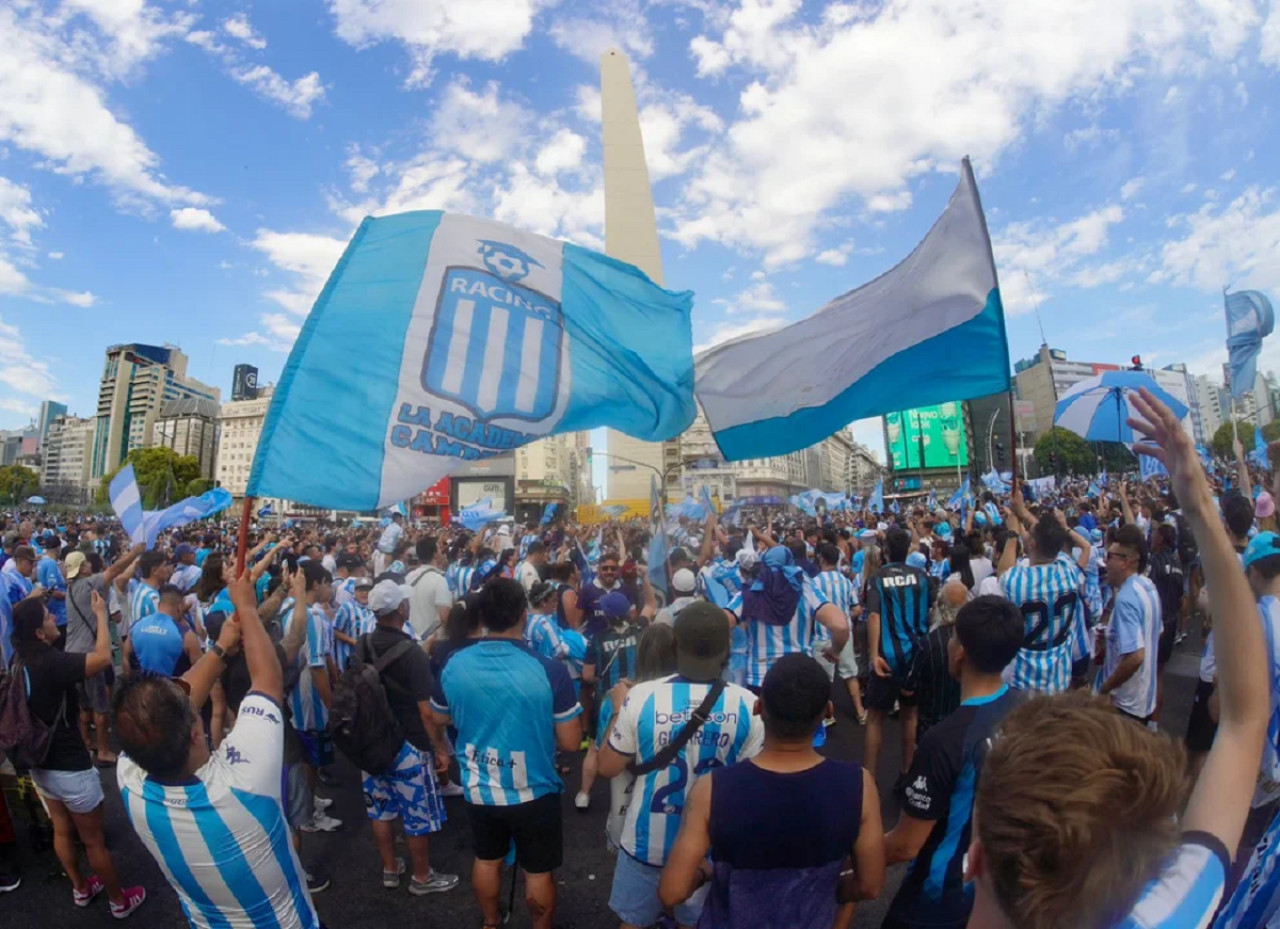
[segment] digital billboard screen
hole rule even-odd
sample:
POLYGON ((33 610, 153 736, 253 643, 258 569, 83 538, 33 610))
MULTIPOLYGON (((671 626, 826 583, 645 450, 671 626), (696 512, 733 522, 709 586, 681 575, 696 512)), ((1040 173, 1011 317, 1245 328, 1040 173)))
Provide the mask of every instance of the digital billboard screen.
POLYGON ((965 468, 969 463, 963 403, 959 402, 948 402, 942 404, 887 414, 884 418, 886 449, 894 470, 907 470, 921 468, 965 468))

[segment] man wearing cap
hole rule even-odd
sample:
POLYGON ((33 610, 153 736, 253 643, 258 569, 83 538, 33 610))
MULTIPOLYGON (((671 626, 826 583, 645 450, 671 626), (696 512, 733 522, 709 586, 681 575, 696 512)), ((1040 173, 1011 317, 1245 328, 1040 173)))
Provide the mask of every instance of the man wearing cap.
POLYGON ((693 571, 685 566, 673 572, 671 580, 671 585, 673 597, 671 603, 658 612, 655 621, 671 626, 681 610, 699 599, 695 593, 697 579, 693 571))
MULTIPOLYGON (((94 649, 97 631, 92 605, 92 595, 95 591, 106 602, 107 592, 118 577, 130 570, 134 561, 145 549, 140 543, 105 570, 101 570, 102 560, 96 552, 89 555, 77 550, 70 553, 66 560, 68 621, 65 638, 65 652, 76 654, 90 654, 94 649)), ((77 683, 80 711, 80 729, 86 745, 92 751, 93 741, 90 737, 90 724, 96 728, 97 765, 109 766, 115 763, 116 755, 110 749, 109 732, 110 689, 105 671, 77 683)))
MULTIPOLYGON (((47 529, 39 538, 42 553, 36 565, 36 582, 47 591, 49 612, 53 615, 59 628, 65 631, 67 616, 65 600, 66 594, 66 583, 58 561, 61 548, 61 541, 53 531, 47 529)), ((65 638, 58 641, 65 643, 65 638)))
POLYGON ((19 544, 12 548, 10 557, 0 569, 0 656, 6 669, 12 656, 13 649, 11 638, 13 632, 12 607, 37 591, 31 579, 35 569, 36 557, 34 549, 29 546, 19 544))
POLYGON ((354 647, 361 636, 372 631, 377 620, 368 604, 370 590, 374 585, 370 579, 361 579, 350 579, 353 585, 349 597, 338 607, 333 620, 333 651, 336 666, 340 674, 346 667, 354 647))
POLYGON ((202 573, 201 569, 196 563, 196 549, 191 545, 185 542, 178 545, 174 551, 174 568, 169 582, 177 587, 185 593, 191 592, 199 581, 202 573))
POLYGON ((462 750, 459 759, 476 856, 471 877, 486 928, 495 929, 502 923, 499 901, 502 863, 514 841, 516 862, 526 874, 526 896, 535 929, 549 929, 553 925, 557 892, 554 873, 563 860, 563 828, 559 795, 564 787, 555 766, 555 750, 576 751, 581 741, 580 712, 570 677, 562 665, 535 654, 523 640, 528 605, 523 591, 514 580, 498 577, 483 586, 475 599, 487 636, 452 655, 439 678, 431 702, 439 723, 458 727, 456 743, 462 750))
MULTIPOLYGON (((631 765, 640 766, 658 757, 687 725, 697 726, 692 735, 667 764, 637 776, 624 822, 609 906, 626 927, 642 927, 654 924, 664 909, 658 895, 659 876, 674 843, 689 790, 699 777, 715 767, 732 764, 757 754, 763 745, 763 724, 753 712, 755 697, 743 687, 722 681, 730 653, 730 630, 725 613, 713 604, 695 601, 680 612, 674 623, 677 674, 631 687, 623 681, 609 694, 614 703, 613 723, 599 755, 599 774, 615 778, 631 765), (696 714, 709 694, 718 689, 720 693, 704 714, 696 714)), ((684 928, 696 925, 706 892, 694 895, 675 909, 676 922, 684 928)))
POLYGON ((369 608, 377 619, 373 631, 361 637, 355 648, 361 659, 370 664, 404 642, 410 645, 380 673, 389 706, 405 734, 405 741, 390 769, 379 775, 362 772, 363 796, 382 863, 382 883, 385 888, 397 888, 406 869, 405 861, 395 855, 393 823, 401 820, 412 863, 409 893, 419 896, 449 891, 458 886, 459 876, 434 871, 430 866, 428 836, 440 831, 447 816, 437 789, 436 772, 447 770, 450 756, 442 729, 432 716, 429 702, 434 684, 428 656, 405 631, 410 609, 411 587, 383 578, 368 593, 369 608))

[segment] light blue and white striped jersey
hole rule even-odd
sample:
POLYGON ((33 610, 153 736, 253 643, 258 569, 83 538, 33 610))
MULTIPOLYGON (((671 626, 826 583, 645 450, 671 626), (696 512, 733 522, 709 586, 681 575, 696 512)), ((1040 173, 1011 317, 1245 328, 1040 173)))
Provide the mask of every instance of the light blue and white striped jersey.
POLYGON ((556 724, 574 719, 583 712, 564 664, 537 655, 525 643, 507 639, 483 639, 452 654, 439 677, 430 703, 437 712, 450 717, 458 732, 455 742, 467 802, 487 806, 508 806, 526 803, 564 788, 555 766, 556 724))
MULTIPOLYGON (((620 847, 635 859, 654 866, 664 865, 677 833, 689 789, 698 778, 710 770, 755 756, 763 747, 764 731, 761 719, 752 713, 757 698, 743 687, 728 683, 703 724, 669 765, 636 778, 620 838, 620 847)), ((655 757, 686 724, 708 694, 712 684, 690 682, 677 674, 660 680, 644 682, 632 688, 622 706, 609 739, 609 746, 624 756, 634 756, 637 765, 655 757)))
POLYGON ((461 598, 470 592, 472 583, 478 569, 475 565, 464 565, 458 564, 455 569, 452 582, 451 591, 455 600, 461 598))
MULTIPOLYGON (((773 625, 757 622, 746 622, 744 626, 747 637, 746 685, 754 687, 761 686, 766 673, 776 660, 789 653, 810 654, 815 635, 815 613, 827 600, 807 575, 802 575, 802 588, 795 614, 790 622, 784 625, 773 625)), ((727 609, 741 620, 743 595, 741 591, 733 597, 727 609)))
MULTIPOLYGON (((370 631, 376 623, 376 618, 369 608, 360 604, 354 599, 350 599, 338 608, 332 626, 335 633, 340 632, 356 640, 362 635, 370 631)), ((355 647, 339 640, 334 636, 333 653, 336 664, 340 672, 345 668, 355 647)))
MULTIPOLYGON (((1182 843, 1158 878, 1147 887, 1127 917, 1116 923, 1113 929, 1208 929, 1223 893, 1230 858, 1219 840, 1206 833, 1186 833, 1182 843)), ((1241 922, 1232 925, 1231 929, 1262 929, 1262 922, 1241 922)), ((1225 929, 1221 918, 1216 929, 1225 929)))
POLYGON ((335 578, 332 585, 333 597, 333 603, 336 608, 340 608, 345 604, 353 600, 357 579, 353 577, 335 578))
POLYGON ((1073 657, 1073 633, 1084 620, 1082 602, 1084 574, 1066 553, 1060 553, 1052 563, 1016 565, 999 579, 1006 597, 1023 613, 1026 633, 1023 646, 1004 673, 1004 681, 1014 688, 1051 694, 1064 692, 1070 688, 1073 657))
MULTIPOLYGON (((853 583, 837 570, 822 570, 813 580, 814 585, 827 601, 838 607, 849 621, 849 631, 852 636, 852 622, 850 618, 853 610, 858 604, 858 595, 853 583)), ((830 641, 830 632, 825 627, 815 622, 814 642, 824 643, 830 641)))
POLYGON ((528 613, 525 629, 525 640, 535 652, 547 658, 559 661, 567 657, 569 653, 569 646, 563 639, 556 616, 552 614, 544 614, 528 613))
POLYGON ((520 538, 518 549, 518 558, 522 561, 527 557, 529 545, 533 542, 540 540, 541 536, 535 533, 527 533, 520 538))
POLYGON ((1218 917, 1213 929, 1280 929, 1280 813, 1277 813, 1251 855, 1247 867, 1218 917))
MULTIPOLYGON (((306 614, 307 627, 306 640, 297 657, 300 673, 297 684, 287 696, 294 726, 300 731, 322 731, 327 727, 328 711, 319 692, 315 689, 312 669, 326 669, 331 646, 327 620, 319 606, 308 606, 306 614)), ((293 603, 290 597, 286 602, 289 610, 287 623, 291 624, 293 603)))
POLYGON ((159 599, 157 590, 141 580, 131 591, 130 598, 130 628, 140 620, 158 612, 159 599))
POLYGON ((194 565, 179 565, 173 572, 169 582, 178 587, 185 593, 192 591, 201 579, 202 572, 201 567, 194 565))
POLYGON ((126 754, 121 754, 116 773, 123 802, 131 823, 179 897, 185 915, 194 929, 318 929, 320 923, 306 886, 305 872, 294 850, 282 806, 283 712, 274 700, 253 691, 241 703, 235 727, 190 780, 172 785, 155 782, 126 754))
POLYGON ((1266 741, 1263 748, 1257 790, 1252 804, 1255 808, 1266 804, 1280 797, 1280 599, 1269 595, 1259 599, 1258 608, 1267 647, 1271 694, 1271 710, 1266 741))
POLYGON ((1131 577, 1120 587, 1114 598, 1106 634, 1105 660, 1097 678, 1099 686, 1112 675, 1125 655, 1144 649, 1144 659, 1140 668, 1126 681, 1110 693, 1116 707, 1133 716, 1145 718, 1153 714, 1156 706, 1158 676, 1157 661, 1158 644, 1162 629, 1162 611, 1158 593, 1153 583, 1146 576, 1136 575, 1131 577))

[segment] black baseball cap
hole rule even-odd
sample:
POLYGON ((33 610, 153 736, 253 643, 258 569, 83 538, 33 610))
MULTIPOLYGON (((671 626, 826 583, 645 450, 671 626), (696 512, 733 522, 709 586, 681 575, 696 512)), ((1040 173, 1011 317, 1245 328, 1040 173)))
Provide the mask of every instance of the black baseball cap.
POLYGON ((698 601, 687 606, 678 613, 673 626, 676 645, 676 667, 680 675, 692 681, 705 682, 719 679, 730 654, 730 631, 727 617, 720 608, 707 601, 698 601))

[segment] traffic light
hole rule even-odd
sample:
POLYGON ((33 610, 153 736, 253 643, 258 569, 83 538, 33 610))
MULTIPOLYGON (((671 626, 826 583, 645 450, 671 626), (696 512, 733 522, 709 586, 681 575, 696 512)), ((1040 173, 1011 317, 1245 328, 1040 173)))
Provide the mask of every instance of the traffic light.
POLYGON ((1132 370, 1139 371, 1143 371, 1143 364, 1140 355, 1135 354, 1131 359, 1132 365, 1132 370))

